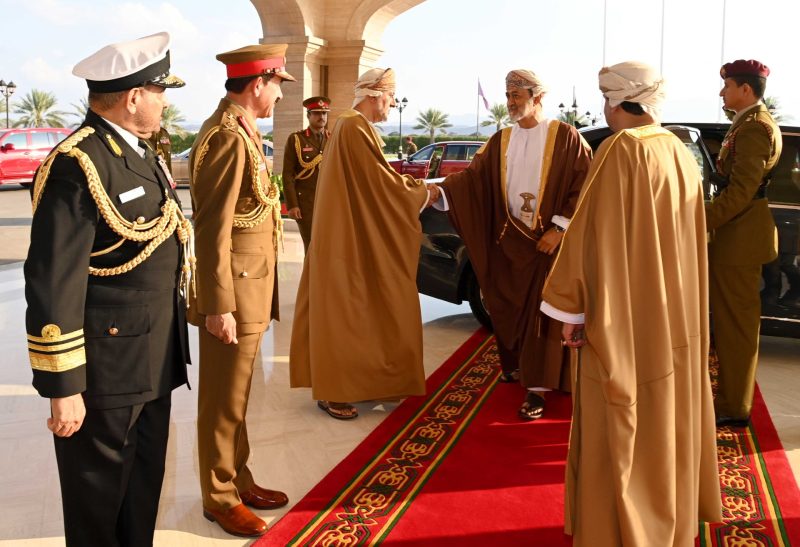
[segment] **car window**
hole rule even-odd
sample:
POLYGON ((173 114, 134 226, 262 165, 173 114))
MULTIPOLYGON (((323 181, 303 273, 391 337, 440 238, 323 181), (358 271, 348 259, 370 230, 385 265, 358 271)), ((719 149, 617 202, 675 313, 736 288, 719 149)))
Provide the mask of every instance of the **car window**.
POLYGON ((435 146, 429 145, 413 155, 408 159, 411 161, 429 161, 433 153, 435 146))
POLYGON ((31 138, 31 148, 51 148, 52 145, 49 133, 45 132, 30 132, 31 138))
POLYGON ((770 202, 783 204, 800 205, 800 133, 783 133, 783 147, 781 156, 772 174, 772 179, 767 192, 770 202))
POLYGON ((49 132, 51 146, 55 146, 65 139, 68 135, 67 133, 57 132, 49 132))
POLYGON ((27 133, 12 133, 4 140, 3 144, 14 144, 15 148, 19 149, 22 148, 27 148, 27 133))
POLYGON ((467 146, 467 153, 466 160, 467 160, 471 161, 482 145, 474 144, 472 144, 467 146))
POLYGON ((467 157, 467 145, 447 145, 444 155, 443 160, 449 160, 466 161, 467 157))

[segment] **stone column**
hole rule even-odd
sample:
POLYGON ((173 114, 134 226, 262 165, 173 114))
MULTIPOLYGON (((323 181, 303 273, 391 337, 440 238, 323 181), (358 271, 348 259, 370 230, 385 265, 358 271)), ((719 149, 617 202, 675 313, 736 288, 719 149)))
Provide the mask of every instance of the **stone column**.
POLYGON ((283 151, 289 134, 305 127, 307 121, 302 102, 305 98, 315 95, 326 95, 332 100, 332 109, 329 115, 328 129, 332 129, 339 114, 352 106, 353 86, 361 73, 373 67, 376 60, 382 55, 383 51, 361 40, 330 42, 314 36, 271 36, 262 40, 262 43, 288 43, 287 58, 287 71, 297 78, 297 82, 287 82, 282 85, 283 98, 276 107, 273 122, 273 143, 275 148, 274 173, 280 173, 282 169, 283 151))

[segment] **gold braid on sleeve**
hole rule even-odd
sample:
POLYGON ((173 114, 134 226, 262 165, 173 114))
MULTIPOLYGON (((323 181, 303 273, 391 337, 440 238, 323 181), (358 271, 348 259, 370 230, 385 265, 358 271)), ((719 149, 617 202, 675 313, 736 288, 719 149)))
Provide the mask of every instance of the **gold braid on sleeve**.
POLYGON ((295 134, 295 148, 297 159, 302 169, 299 173, 295 175, 295 180, 303 180, 307 179, 313 175, 317 167, 322 160, 322 154, 317 155, 314 159, 309 162, 305 162, 302 158, 302 153, 300 140, 297 134, 295 134))

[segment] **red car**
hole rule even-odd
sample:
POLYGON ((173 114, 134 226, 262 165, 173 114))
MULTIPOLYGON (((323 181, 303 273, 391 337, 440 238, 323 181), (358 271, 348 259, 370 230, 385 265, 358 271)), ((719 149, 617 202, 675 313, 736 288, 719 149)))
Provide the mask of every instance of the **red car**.
POLYGON ((426 179, 444 177, 464 170, 470 163, 475 154, 484 143, 479 141, 442 141, 424 147, 406 159, 389 161, 390 165, 401 174, 409 174, 416 178, 426 179))
POLYGON ((0 129, 0 184, 20 184, 27 187, 31 184, 36 171, 51 149, 71 134, 71 130, 64 128, 12 128, 10 129, 0 129))

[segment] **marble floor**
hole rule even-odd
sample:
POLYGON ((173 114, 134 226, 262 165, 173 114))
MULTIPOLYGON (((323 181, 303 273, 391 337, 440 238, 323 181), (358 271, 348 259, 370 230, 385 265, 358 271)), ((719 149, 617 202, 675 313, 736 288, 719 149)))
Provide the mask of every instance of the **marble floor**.
MULTIPOLYGON (((296 289, 302 266, 302 241, 291 228, 286 234, 279 270, 282 321, 271 326, 261 346, 262 361, 256 370, 248 414, 248 426, 253 454, 250 464, 259 483, 289 493, 290 506, 277 511, 258 512, 268 523, 276 521, 386 417, 396 404, 359 405, 360 418, 347 422, 333 420, 321 412, 312 402, 309 389, 288 389, 288 352, 296 289)), ((63 527, 60 496, 51 436, 45 425, 49 406, 31 387, 24 328, 25 308, 21 262, 0 266, 0 346, 7 357, 0 371, 0 508, 0 546, 63 546, 63 527)), ((197 476, 197 460, 195 438, 196 392, 182 388, 174 393, 170 441, 155 544, 160 547, 249 545, 252 541, 231 537, 202 517, 197 476)), ((796 475, 800 476, 800 402, 796 395, 800 390, 800 340, 763 337, 759 381, 796 475)), ((466 304, 457 306, 421 296, 426 375, 434 371, 478 326, 466 304)), ((197 332, 192 329, 192 355, 197 358, 197 332)), ((191 384, 197 385, 197 366, 190 367, 191 384)), ((536 435, 536 423, 531 423, 530 434, 536 435)))

